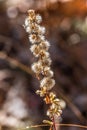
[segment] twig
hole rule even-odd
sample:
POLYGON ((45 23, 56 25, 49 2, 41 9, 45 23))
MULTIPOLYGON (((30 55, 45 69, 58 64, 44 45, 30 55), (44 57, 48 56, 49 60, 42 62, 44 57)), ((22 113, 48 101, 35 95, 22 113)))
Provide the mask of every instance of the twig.
MULTIPOLYGON (((64 127, 62 126, 67 127, 74 127, 87 129, 87 126, 83 125, 75 124, 56 124, 56 126, 59 125, 57 126, 61 126, 64 127)), ((26 130, 31 128, 35 128, 42 127, 51 126, 47 124, 40 124, 42 125, 38 125, 30 126, 26 128, 20 129, 21 130, 26 130)), ((18 130, 19 130, 19 129, 18 128, 18 130)))
POLYGON ((55 127, 56 123, 55 125, 55 119, 53 115, 53 126, 54 130, 56 130, 56 125, 55 127))
POLYGON ((18 61, 8 56, 7 56, 5 52, 0 52, 0 59, 6 60, 8 62, 12 65, 19 68, 29 74, 33 75, 33 73, 30 68, 18 61))

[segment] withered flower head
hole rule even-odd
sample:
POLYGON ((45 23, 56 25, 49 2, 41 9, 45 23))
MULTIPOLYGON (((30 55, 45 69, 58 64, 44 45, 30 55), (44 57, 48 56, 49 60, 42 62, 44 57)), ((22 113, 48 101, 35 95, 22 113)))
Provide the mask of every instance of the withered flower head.
POLYGON ((45 41, 45 37, 44 35, 46 30, 44 29, 46 28, 39 25, 42 21, 42 17, 38 14, 37 13, 36 15, 34 10, 28 10, 28 16, 25 20, 25 24, 24 27, 26 30, 26 31, 29 35, 29 39, 32 44, 30 48, 30 49, 33 54, 37 59, 37 62, 33 63, 31 69, 32 67, 32 72, 33 70, 36 75, 40 75, 43 77, 40 77, 40 90, 38 90, 35 92, 41 96, 39 97, 43 97, 43 99, 45 102, 45 103, 50 105, 49 110, 48 108, 47 114, 50 118, 52 121, 53 116, 58 115, 56 116, 60 116, 62 112, 61 108, 61 104, 60 101, 52 91, 52 87, 53 88, 55 84, 55 80, 53 78, 54 73, 53 72, 51 69, 51 65, 52 59, 51 61, 50 55, 48 51, 49 47, 50 47, 50 43, 46 40, 45 41))

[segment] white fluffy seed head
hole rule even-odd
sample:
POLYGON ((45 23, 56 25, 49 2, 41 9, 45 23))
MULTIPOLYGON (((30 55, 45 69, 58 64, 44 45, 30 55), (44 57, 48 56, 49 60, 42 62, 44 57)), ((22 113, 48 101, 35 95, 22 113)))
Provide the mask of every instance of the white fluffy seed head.
POLYGON ((50 105, 50 109, 57 109, 57 105, 55 103, 52 103, 51 107, 50 105))
POLYGON ((38 29, 38 34, 41 35, 45 34, 45 31, 46 33, 45 27, 43 27, 39 26, 38 29))
POLYGON ((66 102, 64 100, 60 99, 60 103, 61 109, 64 109, 66 106, 66 102))
POLYGON ((49 56, 49 52, 44 51, 46 50, 41 50, 40 53, 40 55, 39 55, 42 60, 43 60, 47 59, 50 55, 49 56))
POLYGON ((50 70, 50 67, 45 67, 44 69, 44 73, 46 77, 51 77, 49 78, 53 77, 54 74, 52 70, 50 70))
POLYGON ((46 30, 45 27, 40 27, 41 29, 41 34, 45 34, 46 30))
POLYGON ((52 78, 54 74, 53 71, 50 70, 46 72, 46 76, 51 78, 51 76, 52 78))
POLYGON ((46 46, 50 47, 50 43, 46 40, 45 42, 46 46))
POLYGON ((41 65, 37 62, 37 63, 32 64, 31 68, 33 71, 34 72, 37 74, 41 73, 42 69, 43 69, 41 65))
POLYGON ((31 29, 28 25, 26 28, 26 32, 29 33, 31 33, 32 30, 31 29))
POLYGON ((45 37, 41 35, 31 34, 30 33, 29 39, 32 44, 41 42, 41 41, 45 39, 45 37))
POLYGON ((31 42, 33 45, 36 41, 36 37, 37 39, 36 35, 32 34, 29 36, 30 43, 31 42))
POLYGON ((45 67, 49 67, 51 65, 52 61, 48 56, 48 58, 39 60, 39 62, 41 65, 42 66, 45 68, 45 67))
POLYGON ((38 45, 34 44, 35 45, 32 45, 30 49, 33 54, 35 57, 39 57, 40 49, 38 45))
POLYGON ((42 22, 42 18, 38 13, 36 16, 36 21, 38 24, 42 22))
POLYGON ((31 26, 32 32, 37 33, 39 35, 41 35, 45 34, 45 27, 43 27, 35 23, 33 24, 31 24, 31 26))
POLYGON ((51 111, 47 110, 47 116, 50 116, 50 112, 51 111))
POLYGON ((30 26, 32 30, 33 33, 38 33, 39 27, 39 25, 35 23, 33 23, 35 24, 31 23, 31 26, 30 26))
MULTIPOLYGON (((45 60, 43 61, 45 62, 51 62, 46 60, 49 56, 49 53, 44 50, 41 49, 40 45, 33 44, 30 49, 32 53, 33 53, 35 57, 42 57, 40 58, 45 60)), ((42 61, 41 59, 40 64, 43 66, 42 61)), ((44 64, 48 65, 46 63, 44 64)))
POLYGON ((29 15, 35 15, 35 11, 33 9, 29 9, 28 11, 29 15))
POLYGON ((48 109, 46 115, 50 117, 51 119, 53 116, 53 112, 52 111, 48 109))
POLYGON ((25 23, 25 27, 30 27, 32 31, 32 32, 37 33, 39 34, 37 35, 41 35, 45 34, 45 27, 43 27, 35 23, 33 23, 29 20, 31 19, 26 18, 25 23))
POLYGON ((49 49, 50 45, 51 44, 47 41, 43 41, 39 44, 42 49, 47 50, 49 49))
POLYGON ((62 110, 58 110, 59 113, 62 114, 62 110))
POLYGON ((42 40, 40 42, 44 40, 45 40, 45 36, 41 35, 39 35, 39 38, 42 40))
POLYGON ((51 90, 54 86, 55 84, 55 80, 50 78, 45 77, 45 78, 42 79, 40 83, 40 86, 41 88, 45 86, 47 89, 47 90, 51 90))
POLYGON ((30 49, 32 53, 34 52, 37 47, 37 45, 35 44, 31 46, 30 49))
POLYGON ((35 20, 35 15, 36 17, 35 12, 34 10, 28 10, 28 13, 30 22, 36 21, 35 20))
POLYGON ((29 26, 29 21, 28 16, 25 20, 25 25, 26 27, 29 26))
POLYGON ((30 42, 33 44, 37 42, 38 40, 38 38, 36 34, 31 34, 29 37, 30 42))

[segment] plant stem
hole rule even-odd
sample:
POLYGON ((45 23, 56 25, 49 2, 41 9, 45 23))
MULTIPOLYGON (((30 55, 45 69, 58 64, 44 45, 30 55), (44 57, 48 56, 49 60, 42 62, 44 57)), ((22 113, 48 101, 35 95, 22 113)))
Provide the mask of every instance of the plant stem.
POLYGON ((56 130, 55 119, 53 115, 53 126, 54 130, 56 130))

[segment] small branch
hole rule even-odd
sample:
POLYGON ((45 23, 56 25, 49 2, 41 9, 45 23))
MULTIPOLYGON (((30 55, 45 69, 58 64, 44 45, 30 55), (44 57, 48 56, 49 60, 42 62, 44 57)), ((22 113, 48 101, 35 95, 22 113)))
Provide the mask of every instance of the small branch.
POLYGON ((53 115, 53 126, 54 130, 56 130, 55 119, 53 115))
POLYGON ((6 60, 8 62, 12 65, 19 68, 27 73, 31 75, 33 75, 33 73, 30 68, 18 61, 6 55, 6 53, 2 52, 0 52, 0 59, 6 60))
MULTIPOLYGON (((69 127, 74 127, 87 129, 87 126, 76 124, 56 124, 56 126, 60 126, 69 127)), ((49 126, 51 125, 46 124, 43 124, 39 125, 30 126, 27 128, 19 129, 21 130, 25 130, 33 128, 44 127, 49 126)))

